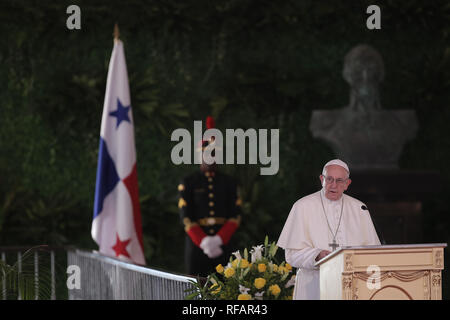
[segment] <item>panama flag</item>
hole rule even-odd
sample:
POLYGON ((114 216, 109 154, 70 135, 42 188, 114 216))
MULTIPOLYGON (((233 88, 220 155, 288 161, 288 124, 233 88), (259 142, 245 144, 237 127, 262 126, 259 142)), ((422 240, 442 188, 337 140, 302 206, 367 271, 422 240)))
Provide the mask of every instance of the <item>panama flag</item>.
POLYGON ((134 125, 130 97, 127 71, 123 45, 119 39, 115 39, 114 46, 109 66, 101 126, 95 194, 94 209, 94 216, 91 233, 94 240, 99 246, 99 252, 103 254, 141 265, 145 265, 143 246, 141 217, 138 190, 138 185, 136 165, 136 154, 134 136, 134 125))

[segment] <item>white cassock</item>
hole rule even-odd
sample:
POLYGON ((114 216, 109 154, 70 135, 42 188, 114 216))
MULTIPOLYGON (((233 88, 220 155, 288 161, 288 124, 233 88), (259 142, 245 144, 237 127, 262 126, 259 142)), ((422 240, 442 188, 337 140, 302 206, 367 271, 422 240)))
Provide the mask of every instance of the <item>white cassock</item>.
POLYGON ((333 236, 330 230, 336 234, 336 242, 341 246, 381 245, 375 229, 369 211, 361 208, 364 204, 360 201, 345 194, 337 201, 326 199, 323 188, 322 190, 302 198, 295 202, 291 210, 276 245, 285 249, 286 262, 298 269, 297 274, 293 300, 309 300, 320 299, 320 289, 319 268, 314 267, 316 257, 323 250, 333 251, 330 245, 333 241, 333 236), (344 201, 341 221, 338 229, 342 202, 344 201), (321 194, 328 221, 328 226, 321 200, 321 194))

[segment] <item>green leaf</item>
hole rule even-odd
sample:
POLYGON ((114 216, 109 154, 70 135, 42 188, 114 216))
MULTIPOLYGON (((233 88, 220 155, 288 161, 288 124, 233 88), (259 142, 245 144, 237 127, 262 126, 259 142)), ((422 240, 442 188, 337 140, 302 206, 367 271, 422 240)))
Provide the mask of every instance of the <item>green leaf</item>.
POLYGON ((286 279, 290 274, 291 273, 286 273, 282 276, 281 281, 287 280, 286 279))
POLYGON ((273 257, 275 256, 278 249, 278 246, 274 243, 273 242, 274 247, 273 245, 271 256, 273 257))
POLYGON ((195 292, 186 296, 184 299, 187 300, 192 300, 197 297, 199 297, 200 293, 201 292, 196 291, 198 292, 195 292))

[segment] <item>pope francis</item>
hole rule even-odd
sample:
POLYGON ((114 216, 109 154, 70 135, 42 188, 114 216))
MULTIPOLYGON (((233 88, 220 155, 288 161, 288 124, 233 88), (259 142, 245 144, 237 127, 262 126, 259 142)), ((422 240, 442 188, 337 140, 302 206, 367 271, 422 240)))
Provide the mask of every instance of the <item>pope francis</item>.
POLYGON ((295 202, 291 210, 278 240, 277 245, 285 250, 285 257, 287 262, 298 269, 293 299, 304 300, 320 299, 319 283, 319 269, 313 264, 341 246, 381 245, 366 206, 361 201, 344 194, 351 182, 349 168, 343 161, 336 159, 326 163, 320 176, 322 187, 320 191, 304 197, 295 202))

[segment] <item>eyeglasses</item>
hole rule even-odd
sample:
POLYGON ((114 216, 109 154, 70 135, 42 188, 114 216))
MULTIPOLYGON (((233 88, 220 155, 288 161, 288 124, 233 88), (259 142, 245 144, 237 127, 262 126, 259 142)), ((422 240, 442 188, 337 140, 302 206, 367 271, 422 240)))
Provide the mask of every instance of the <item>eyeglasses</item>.
POLYGON ((339 185, 343 185, 348 179, 349 178, 344 179, 340 178, 336 179, 334 177, 328 176, 324 176, 325 180, 327 184, 333 184, 335 182, 339 185))

